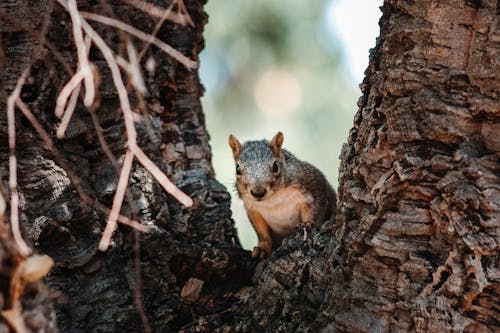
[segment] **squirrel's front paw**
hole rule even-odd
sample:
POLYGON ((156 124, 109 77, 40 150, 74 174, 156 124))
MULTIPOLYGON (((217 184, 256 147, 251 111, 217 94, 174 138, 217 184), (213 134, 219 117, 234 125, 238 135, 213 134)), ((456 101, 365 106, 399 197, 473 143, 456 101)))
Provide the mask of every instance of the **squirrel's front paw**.
POLYGON ((258 246, 253 248, 252 255, 253 258, 264 259, 268 257, 270 255, 272 245, 267 242, 260 242, 258 246))

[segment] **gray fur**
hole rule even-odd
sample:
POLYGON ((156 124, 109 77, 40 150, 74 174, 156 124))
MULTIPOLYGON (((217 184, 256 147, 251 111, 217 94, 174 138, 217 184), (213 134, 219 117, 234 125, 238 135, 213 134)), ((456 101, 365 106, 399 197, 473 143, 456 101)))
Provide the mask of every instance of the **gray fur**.
POLYGON ((336 205, 336 197, 335 192, 324 176, 322 172, 312 165, 296 158, 293 154, 283 148, 279 157, 275 155, 270 145, 270 141, 260 140, 258 141, 248 141, 243 144, 239 155, 236 162, 240 164, 242 176, 237 176, 236 187, 240 198, 248 192, 250 187, 265 187, 269 190, 274 191, 281 188, 291 186, 295 187, 305 194, 309 194, 313 197, 314 202, 311 208, 313 221, 306 221, 309 223, 321 223, 334 217, 336 205), (272 167, 275 160, 279 162, 280 172, 276 177, 273 173, 272 167))

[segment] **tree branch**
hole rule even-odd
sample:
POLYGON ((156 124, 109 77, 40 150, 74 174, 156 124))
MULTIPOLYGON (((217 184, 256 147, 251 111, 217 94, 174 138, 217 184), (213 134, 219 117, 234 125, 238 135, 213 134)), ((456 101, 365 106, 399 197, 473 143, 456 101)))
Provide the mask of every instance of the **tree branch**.
POLYGON ((17 188, 17 172, 16 143, 15 116, 15 106, 16 102, 19 98, 22 88, 26 79, 30 72, 31 66, 28 66, 24 71, 18 80, 15 88, 9 97, 7 103, 8 138, 9 144, 9 185, 11 193, 10 207, 11 209, 11 217, 10 219, 12 232, 16 243, 19 248, 20 252, 23 256, 29 256, 33 250, 25 243, 20 231, 19 220, 19 196, 17 188))

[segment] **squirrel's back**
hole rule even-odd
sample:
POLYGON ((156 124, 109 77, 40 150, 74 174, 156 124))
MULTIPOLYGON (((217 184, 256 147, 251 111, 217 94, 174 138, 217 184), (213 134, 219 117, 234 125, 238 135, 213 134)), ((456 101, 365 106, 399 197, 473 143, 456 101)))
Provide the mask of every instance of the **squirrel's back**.
POLYGON ((288 171, 288 178, 287 183, 290 184, 298 183, 303 187, 303 191, 311 194, 318 202, 321 202, 325 205, 324 216, 318 216, 321 221, 320 223, 331 219, 335 216, 336 206, 336 194, 333 188, 327 180, 323 173, 319 169, 307 162, 300 160, 291 153, 284 149, 283 152, 288 171))

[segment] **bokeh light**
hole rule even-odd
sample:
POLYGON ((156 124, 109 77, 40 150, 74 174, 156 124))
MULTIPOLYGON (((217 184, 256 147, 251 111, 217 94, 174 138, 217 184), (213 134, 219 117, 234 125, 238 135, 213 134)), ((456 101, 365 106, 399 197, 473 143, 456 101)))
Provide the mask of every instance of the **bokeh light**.
POLYGON ((368 49, 374 46, 379 30, 377 22, 381 14, 379 8, 381 0, 292 1, 266 0, 234 0, 230 1, 209 0, 205 8, 209 16, 209 22, 205 29, 205 49, 200 56, 200 74, 206 93, 202 100, 213 153, 213 163, 217 178, 233 194, 232 209, 241 242, 246 249, 256 245, 256 236, 247 218, 242 205, 234 190, 234 163, 227 139, 229 134, 233 134, 241 141, 266 138, 270 139, 278 130, 284 133, 284 147, 301 159, 316 165, 327 177, 335 188, 338 184, 337 180, 341 147, 346 141, 349 130, 352 126, 357 100, 360 96, 358 85, 362 80, 364 71, 368 63, 368 49))
POLYGON ((301 104, 302 100, 302 89, 299 81, 291 72, 278 68, 271 68, 260 75, 254 87, 254 96, 256 105, 259 111, 272 118, 282 118, 289 117, 292 112, 297 111, 301 104))

